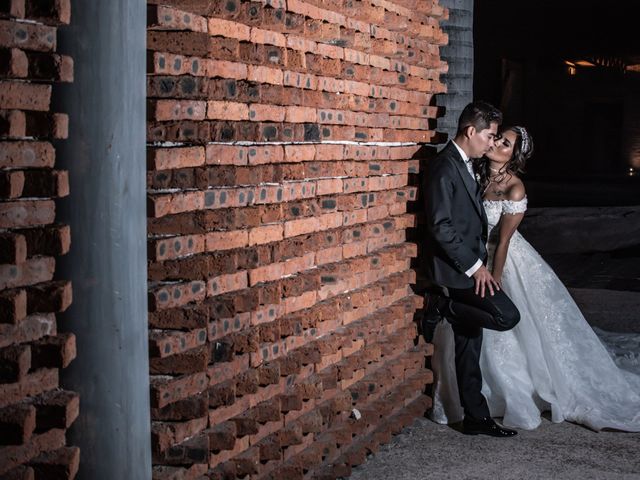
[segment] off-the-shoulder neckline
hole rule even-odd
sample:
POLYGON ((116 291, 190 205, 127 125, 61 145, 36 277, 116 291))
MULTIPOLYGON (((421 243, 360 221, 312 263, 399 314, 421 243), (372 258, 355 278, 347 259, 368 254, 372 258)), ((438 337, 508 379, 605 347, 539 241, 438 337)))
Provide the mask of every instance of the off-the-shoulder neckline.
POLYGON ((527 201, 527 197, 526 195, 520 200, 498 199, 499 200, 485 199, 482 202, 497 203, 507 202, 512 203, 521 203, 527 201))

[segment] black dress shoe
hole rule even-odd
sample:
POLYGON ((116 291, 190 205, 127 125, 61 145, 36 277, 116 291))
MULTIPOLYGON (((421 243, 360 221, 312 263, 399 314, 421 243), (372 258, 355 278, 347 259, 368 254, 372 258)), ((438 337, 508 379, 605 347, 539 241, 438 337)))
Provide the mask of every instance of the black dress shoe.
POLYGON ((436 294, 427 292, 424 296, 423 316, 421 322, 421 331, 424 338, 427 343, 432 343, 437 324, 445 317, 442 316, 439 306, 444 303, 444 298, 436 294))
POLYGON ((497 424, 492 418, 488 417, 480 419, 474 419, 470 417, 465 417, 463 421, 463 433, 467 435, 487 435, 497 437, 511 437, 517 435, 517 431, 503 427, 497 424))

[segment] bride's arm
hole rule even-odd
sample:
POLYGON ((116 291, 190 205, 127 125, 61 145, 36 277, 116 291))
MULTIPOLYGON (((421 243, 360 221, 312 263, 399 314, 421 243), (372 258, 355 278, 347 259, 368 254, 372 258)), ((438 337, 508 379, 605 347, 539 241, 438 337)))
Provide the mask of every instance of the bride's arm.
MULTIPOLYGON (((524 217, 524 212, 522 213, 503 213, 498 226, 499 230, 498 241, 494 255, 492 274, 495 280, 500 284, 502 275, 508 252, 510 240, 524 217)), ((518 183, 511 188, 508 194, 508 199, 512 201, 521 201, 525 196, 525 191, 523 183, 518 183)))
POLYGON ((523 212, 518 214, 503 214, 499 226, 499 237, 494 256, 492 274, 495 280, 501 285, 501 279, 505 263, 507 257, 510 239, 524 216, 523 212))

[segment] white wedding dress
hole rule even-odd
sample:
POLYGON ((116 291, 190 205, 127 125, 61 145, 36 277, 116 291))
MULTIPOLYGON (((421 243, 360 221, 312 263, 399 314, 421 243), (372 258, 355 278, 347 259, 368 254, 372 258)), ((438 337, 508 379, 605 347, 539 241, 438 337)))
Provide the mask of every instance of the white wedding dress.
MULTIPOLYGON (((504 426, 533 430, 541 424, 541 412, 550 410, 552 422, 573 421, 596 430, 608 428, 640 432, 640 376, 617 366, 612 356, 585 319, 565 287, 552 270, 530 244, 516 231, 511 239, 502 279, 503 289, 520 310, 521 320, 515 328, 504 333, 485 329, 480 363, 483 376, 483 391, 493 417, 503 417, 504 426)), ((434 403, 431 418, 438 423, 452 423, 462 420, 464 414, 460 405, 454 367, 454 348, 452 327, 445 321, 438 325, 434 339, 435 350, 432 365, 435 374, 434 403)), ((526 210, 527 198, 517 202, 505 200, 484 202, 490 230, 498 223, 502 215, 522 213, 526 210)))

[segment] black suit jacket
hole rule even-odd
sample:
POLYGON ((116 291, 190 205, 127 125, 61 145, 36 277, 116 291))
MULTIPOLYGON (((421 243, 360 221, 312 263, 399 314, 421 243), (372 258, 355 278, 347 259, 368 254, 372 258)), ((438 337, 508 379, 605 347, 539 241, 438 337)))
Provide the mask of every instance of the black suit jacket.
POLYGON ((479 260, 486 263, 487 219, 478 185, 470 175, 459 152, 450 141, 437 156, 428 162, 424 182, 424 198, 428 236, 425 247, 427 262, 433 281, 439 285, 455 288, 471 288, 474 284, 473 280, 464 273, 479 260))

